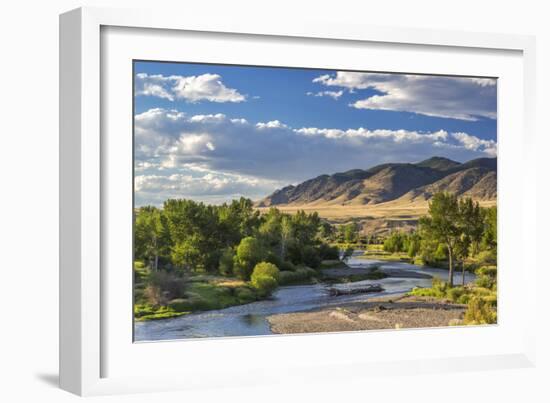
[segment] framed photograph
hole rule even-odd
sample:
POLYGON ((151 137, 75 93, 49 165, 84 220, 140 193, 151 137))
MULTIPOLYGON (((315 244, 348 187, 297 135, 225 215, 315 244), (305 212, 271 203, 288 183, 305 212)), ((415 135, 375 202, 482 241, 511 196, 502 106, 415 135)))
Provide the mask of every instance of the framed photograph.
POLYGON ((60 16, 60 94, 61 98, 60 185, 61 218, 60 311, 60 380, 63 388, 82 395, 257 384, 292 381, 296 375, 318 381, 337 370, 338 376, 471 370, 531 366, 534 356, 533 297, 525 286, 537 269, 526 249, 526 236, 534 226, 529 168, 534 80, 534 39, 523 36, 379 28, 309 21, 284 25, 246 20, 222 22, 155 11, 93 9, 78 9, 60 16))

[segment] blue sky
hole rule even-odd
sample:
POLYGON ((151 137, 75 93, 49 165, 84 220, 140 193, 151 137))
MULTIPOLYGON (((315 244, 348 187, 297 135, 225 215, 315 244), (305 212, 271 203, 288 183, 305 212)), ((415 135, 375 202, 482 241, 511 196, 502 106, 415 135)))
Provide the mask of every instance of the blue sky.
POLYGON ((220 203, 242 195, 256 200, 285 185, 302 181, 321 174, 371 166, 383 162, 413 162, 436 155, 463 161, 484 156, 496 156, 496 80, 490 79, 261 67, 177 63, 135 62, 135 173, 136 205, 157 204, 170 197, 191 198, 211 203, 220 203))

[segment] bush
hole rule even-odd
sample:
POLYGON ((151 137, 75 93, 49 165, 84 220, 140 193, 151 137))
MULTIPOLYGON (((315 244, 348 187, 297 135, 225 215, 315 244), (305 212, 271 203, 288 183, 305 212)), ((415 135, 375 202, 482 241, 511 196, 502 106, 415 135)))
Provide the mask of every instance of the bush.
POLYGON ((272 277, 265 275, 259 275, 254 277, 252 281, 252 285, 256 288, 261 296, 268 296, 277 288, 278 284, 276 280, 272 277))
POLYGON ((293 271, 297 270, 297 268, 292 262, 288 261, 283 261, 279 267, 281 271, 293 271))
POLYGON ((255 300, 256 300, 256 295, 250 288, 246 287, 237 287, 235 291, 235 295, 239 302, 240 303, 244 303, 251 302, 255 300))
POLYGON ((490 305, 492 304, 479 297, 473 297, 468 304, 468 307, 465 313, 464 322, 471 325, 480 324, 492 324, 496 323, 497 317, 496 313, 490 305))
POLYGON ((496 266, 484 266, 475 271, 478 276, 476 280, 476 284, 477 286, 489 289, 494 289, 496 286, 497 269, 496 266))
POLYGON ((285 285, 294 284, 302 282, 309 280, 317 275, 317 272, 313 269, 306 267, 301 267, 293 271, 281 271, 279 277, 279 285, 285 285))
POLYGON ((495 266, 482 266, 477 270, 477 274, 480 275, 486 275, 490 277, 495 278, 497 277, 497 267, 495 266))
POLYGON ((157 307, 165 305, 172 299, 182 297, 184 293, 184 288, 185 284, 184 279, 174 274, 163 271, 156 271, 158 272, 153 272, 148 275, 144 283, 145 287, 142 294, 141 294, 147 303, 157 307))
POLYGON ((338 260, 339 258, 339 251, 338 247, 329 245, 324 243, 322 243, 319 248, 319 254, 322 260, 338 260))
POLYGON ((261 262, 256 265, 251 276, 251 283, 253 287, 257 289, 261 296, 265 296, 269 295, 277 288, 280 276, 279 270, 274 264, 266 262, 261 262))
POLYGON ((458 302, 461 297, 466 293, 466 290, 462 287, 453 287, 455 288, 450 288, 446 290, 446 295, 448 299, 454 302, 458 302))
POLYGON ((480 268, 476 272, 478 276, 476 281, 476 285, 493 290, 496 289, 497 271, 496 266, 484 266, 480 268))
POLYGON ((433 277, 432 280, 432 289, 433 289, 435 293, 442 295, 446 295, 446 292, 448 285, 446 282, 437 277, 433 277))
POLYGON ((278 283, 280 273, 278 268, 274 264, 266 262, 262 262, 255 265, 251 278, 252 282, 256 276, 266 276, 274 278, 278 283))
POLYGON ((468 304, 471 298, 470 294, 463 294, 458 298, 457 302, 460 304, 468 304))
POLYGON ((478 253, 475 258, 479 264, 490 265, 495 265, 497 262, 497 257, 496 250, 486 250, 478 253))
POLYGON ((182 312, 191 310, 191 308, 188 300, 183 298, 172 299, 168 304, 168 307, 172 309, 177 312, 182 312))

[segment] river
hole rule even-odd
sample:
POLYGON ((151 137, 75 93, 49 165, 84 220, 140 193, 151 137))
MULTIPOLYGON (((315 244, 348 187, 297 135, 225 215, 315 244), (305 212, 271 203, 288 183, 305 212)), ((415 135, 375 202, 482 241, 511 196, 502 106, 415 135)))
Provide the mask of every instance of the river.
MULTIPOLYGON (((266 317, 273 314, 303 311, 339 305, 343 303, 363 301, 373 297, 404 293, 415 287, 431 287, 431 277, 447 279, 448 271, 424 266, 417 266, 402 262, 392 262, 371 260, 359 258, 360 252, 356 252, 346 263, 353 269, 368 269, 374 265, 379 266, 379 270, 388 272, 392 276, 378 280, 366 280, 352 283, 336 285, 338 287, 351 287, 369 284, 380 284, 384 288, 383 292, 365 294, 345 295, 334 297, 328 295, 327 286, 323 284, 288 286, 279 287, 270 299, 224 309, 191 314, 185 316, 167 319, 139 322, 135 322, 134 335, 135 342, 195 338, 264 335, 272 334, 266 317)), ((471 282, 476 278, 472 273, 466 273, 466 282, 471 282)), ((462 273, 456 273, 454 280, 458 285, 462 280, 462 273)))

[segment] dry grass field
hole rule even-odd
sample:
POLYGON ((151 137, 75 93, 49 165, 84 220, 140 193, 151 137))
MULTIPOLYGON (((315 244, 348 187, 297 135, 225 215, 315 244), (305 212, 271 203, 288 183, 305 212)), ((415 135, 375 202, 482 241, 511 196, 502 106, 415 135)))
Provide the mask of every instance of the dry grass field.
MULTIPOLYGON (((325 204, 280 205, 275 207, 283 212, 293 214, 300 210, 304 210, 308 213, 316 212, 323 218, 333 223, 339 224, 355 220, 359 222, 361 226, 362 232, 375 235, 383 235, 397 229, 408 231, 415 229, 418 220, 421 216, 426 215, 428 210, 428 201, 414 202, 410 202, 398 199, 389 202, 371 205, 347 205, 325 204)), ((481 207, 490 207, 496 205, 496 201, 479 201, 481 207)), ((257 208, 261 212, 267 212, 270 208, 257 208)))
MULTIPOLYGON (((287 213, 295 213, 299 210, 303 210, 309 213, 316 211, 322 217, 328 220, 338 222, 344 222, 353 219, 360 219, 364 218, 394 220, 416 220, 427 213, 428 209, 428 202, 405 203, 399 200, 384 203, 369 205, 329 205, 315 204, 293 205, 280 205, 276 207, 280 210, 287 213)), ((490 207, 496 205, 496 201, 480 201, 481 207, 490 207)), ((269 208, 257 208, 262 212, 266 212, 269 208)))

